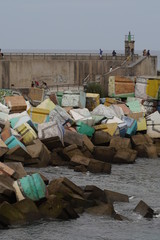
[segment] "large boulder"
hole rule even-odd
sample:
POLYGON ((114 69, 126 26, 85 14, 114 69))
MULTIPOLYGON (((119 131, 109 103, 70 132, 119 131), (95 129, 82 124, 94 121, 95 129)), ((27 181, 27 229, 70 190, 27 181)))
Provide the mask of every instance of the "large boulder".
POLYGON ((96 146, 101 145, 101 146, 104 145, 109 145, 109 144, 111 137, 107 132, 101 131, 95 131, 95 132, 92 138, 92 143, 93 141, 94 145, 98 145, 96 146))
POLYGON ((92 185, 86 185, 84 189, 85 198, 88 200, 89 200, 95 201, 96 200, 107 203, 107 200, 105 192, 101 189, 96 186, 92 185))
POLYGON ((16 208, 12 205, 7 202, 3 202, 0 206, 0 222, 2 222, 4 224, 9 225, 13 225, 22 224, 26 223, 26 219, 24 215, 16 208))
POLYGON ((14 205, 13 203, 13 207, 19 211, 25 218, 27 222, 30 222, 36 220, 40 218, 40 214, 38 209, 36 205, 31 199, 27 198, 28 199, 25 199, 21 201, 17 202, 14 205))
POLYGON ((111 164, 106 162, 98 161, 100 160, 91 159, 91 161, 90 161, 87 169, 92 173, 105 173, 110 174, 111 172, 111 164))
POLYGON ((90 214, 97 215, 101 215, 99 216, 106 215, 112 217, 115 215, 115 211, 113 205, 109 203, 110 204, 101 204, 97 206, 96 206, 86 209, 86 212, 90 214))
POLYGON ((14 180, 10 177, 6 175, 0 175, 0 203, 4 202, 5 201, 10 202, 8 203, 12 203, 16 202, 16 196, 15 191, 13 187, 13 184, 14 180))
POLYGON ((105 189, 104 191, 106 199, 108 203, 121 202, 129 202, 129 198, 128 195, 117 192, 112 191, 108 190, 105 189))
POLYGON ((71 205, 62 199, 54 195, 50 195, 47 200, 48 201, 43 202, 39 207, 39 210, 41 214, 44 218, 56 218, 65 220, 78 218, 79 217, 75 210, 71 207, 71 205))
POLYGON ((34 144, 27 146, 27 150, 29 153, 31 157, 30 159, 26 159, 24 163, 27 166, 31 166, 33 165, 37 167, 45 167, 49 165, 50 159, 50 152, 44 144, 38 139, 36 140, 34 140, 34 144))
POLYGON ((113 159, 113 163, 124 164, 134 163, 136 159, 137 155, 137 151, 136 150, 128 149, 120 149, 122 150, 118 150, 116 154, 115 154, 113 159))
POLYGON ((106 146, 96 146, 94 149, 93 154, 94 158, 101 161, 106 162, 112 163, 114 156, 116 152, 115 148, 114 147, 106 146))
POLYGON ((135 208, 134 211, 135 212, 146 218, 153 218, 154 212, 154 210, 148 206, 145 202, 141 200, 135 208))
POLYGON ((113 136, 110 142, 110 146, 115 148, 117 151, 123 149, 131 149, 131 143, 130 138, 123 138, 119 136, 115 136, 114 138, 113 136))

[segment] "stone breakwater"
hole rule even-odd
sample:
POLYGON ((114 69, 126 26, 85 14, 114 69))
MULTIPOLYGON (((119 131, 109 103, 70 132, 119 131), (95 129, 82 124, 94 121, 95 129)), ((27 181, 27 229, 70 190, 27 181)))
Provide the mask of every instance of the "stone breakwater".
MULTIPOLYGON (((84 212, 100 215, 107 215, 115 219, 122 220, 127 219, 115 211, 113 202, 129 202, 129 197, 119 192, 114 192, 107 189, 101 189, 93 185, 80 186, 76 185, 68 179, 63 177, 49 181, 43 176, 41 176, 37 173, 27 173, 23 167, 29 167, 64 166, 83 173, 89 172, 93 173, 112 174, 112 164, 135 164, 137 157, 156 158, 160 157, 160 134, 159 130, 160 120, 160 114, 156 108, 147 106, 137 98, 129 99, 126 101, 114 98, 99 99, 99 94, 86 93, 82 92, 77 93, 71 92, 52 94, 44 97, 44 89, 31 88, 27 93, 19 94, 15 93, 11 90, 5 91, 1 97, 0 111, 0 155, 1 159, 0 168, 0 222, 2 228, 17 224, 22 224, 42 218, 64 219, 63 220, 78 218, 84 212)), ((133 210, 143 216, 152 218, 156 213, 142 199, 133 210)))

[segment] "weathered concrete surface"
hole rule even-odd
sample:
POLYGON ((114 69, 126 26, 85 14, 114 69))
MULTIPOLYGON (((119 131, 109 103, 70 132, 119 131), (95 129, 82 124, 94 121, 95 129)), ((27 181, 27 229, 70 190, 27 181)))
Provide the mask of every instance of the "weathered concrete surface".
MULTIPOLYGON (((75 85, 82 85, 82 81, 89 75, 90 77, 90 81, 100 81, 104 85, 110 74, 108 74, 111 65, 115 69, 121 65, 126 59, 124 55, 114 57, 105 55, 101 61, 98 55, 70 55, 66 55, 36 54, 38 55, 30 54, 27 55, 23 54, 15 54, 9 55, 9 54, 4 56, 4 59, 0 61, 0 88, 10 88, 13 83, 15 87, 31 87, 31 81, 37 80, 41 83, 43 81, 47 82, 48 86, 75 85)), ((151 56, 150 58, 146 58, 138 64, 128 67, 124 66, 111 73, 113 75, 148 75, 152 76, 157 74, 157 57, 151 56)))

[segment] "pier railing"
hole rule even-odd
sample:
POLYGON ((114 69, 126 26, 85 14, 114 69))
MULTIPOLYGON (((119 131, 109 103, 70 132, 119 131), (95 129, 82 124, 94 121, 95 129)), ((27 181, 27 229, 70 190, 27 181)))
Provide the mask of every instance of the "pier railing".
MULTIPOLYGON (((99 53, 60 53, 40 53, 34 52, 36 53, 30 52, 22 52, 24 53, 18 52, 4 52, 4 60, 10 60, 17 59, 21 60, 28 59, 50 59, 55 60, 53 59, 68 60, 66 59, 75 60, 100 60, 99 53)), ((116 56, 112 56, 112 54, 110 53, 104 53, 102 57, 102 60, 122 60, 127 57, 123 54, 117 54, 116 56)), ((137 58, 138 58, 138 54, 135 54, 134 57, 137 58)))

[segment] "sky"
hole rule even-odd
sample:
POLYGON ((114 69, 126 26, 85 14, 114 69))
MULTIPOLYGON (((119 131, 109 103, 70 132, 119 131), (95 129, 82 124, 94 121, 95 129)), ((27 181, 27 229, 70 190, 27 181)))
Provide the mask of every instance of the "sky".
POLYGON ((11 49, 28 50, 32 49, 49 50, 47 49, 60 50, 96 50, 100 48, 104 50, 124 50, 124 40, 129 31, 135 36, 135 49, 140 50, 145 48, 152 50, 160 50, 160 29, 159 25, 160 21, 160 0, 0 0, 0 7, 1 11, 0 16, 0 27, 1 31, 0 38, 0 49, 11 49))

